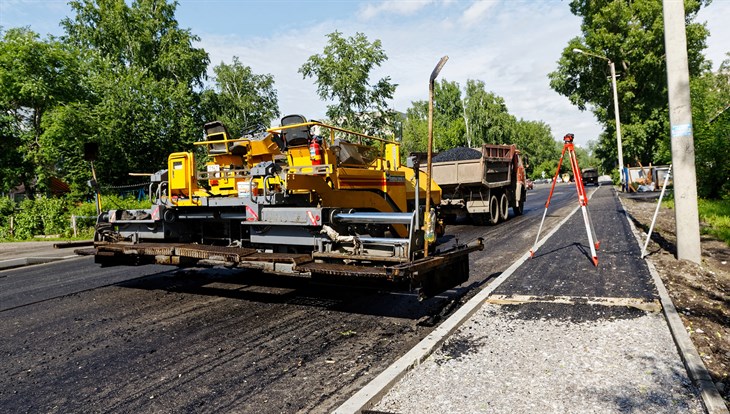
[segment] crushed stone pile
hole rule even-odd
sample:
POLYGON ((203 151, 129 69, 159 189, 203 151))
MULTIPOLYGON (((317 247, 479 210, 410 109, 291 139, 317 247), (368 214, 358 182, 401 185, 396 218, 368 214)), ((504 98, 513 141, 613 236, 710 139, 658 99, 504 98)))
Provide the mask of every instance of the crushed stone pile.
POLYGON ((469 160, 473 159, 477 159, 481 158, 482 154, 479 150, 471 148, 465 147, 457 147, 441 152, 435 155, 432 160, 434 162, 457 161, 469 160))

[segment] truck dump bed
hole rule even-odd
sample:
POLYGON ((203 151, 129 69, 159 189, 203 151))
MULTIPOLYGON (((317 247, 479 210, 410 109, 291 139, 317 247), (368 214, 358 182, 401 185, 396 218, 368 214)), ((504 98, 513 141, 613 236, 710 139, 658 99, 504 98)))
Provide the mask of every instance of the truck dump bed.
POLYGON ((515 146, 484 144, 481 149, 481 157, 474 159, 470 159, 446 161, 437 161, 432 163, 432 177, 443 189, 452 186, 485 186, 491 188, 509 185, 511 181, 512 161, 516 150, 515 146))

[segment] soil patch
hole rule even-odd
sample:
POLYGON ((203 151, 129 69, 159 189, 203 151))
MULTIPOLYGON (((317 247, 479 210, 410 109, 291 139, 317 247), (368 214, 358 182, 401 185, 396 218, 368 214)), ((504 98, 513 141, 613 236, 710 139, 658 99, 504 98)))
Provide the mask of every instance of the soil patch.
MULTIPOLYGON (((676 231, 674 210, 661 207, 647 251, 647 258, 652 262, 664 283, 675 306, 692 340, 726 404, 730 403, 730 379, 728 375, 730 364, 730 249, 727 244, 707 235, 701 237, 702 262, 700 265, 690 262, 676 259, 676 231)), ((644 238, 650 226, 656 207, 656 200, 648 199, 630 199, 622 196, 623 203, 632 221, 643 233, 644 238)))

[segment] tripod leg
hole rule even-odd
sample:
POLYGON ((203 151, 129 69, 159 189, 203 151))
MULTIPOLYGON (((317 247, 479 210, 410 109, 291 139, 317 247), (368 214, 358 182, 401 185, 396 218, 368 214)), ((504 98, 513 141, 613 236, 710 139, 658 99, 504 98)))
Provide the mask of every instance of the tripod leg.
POLYGON ((553 194, 556 182, 563 160, 567 146, 564 146, 557 168, 556 173, 553 180, 548 198, 545 205, 545 209, 543 215, 533 247, 530 251, 530 257, 533 258, 537 243, 538 243, 541 232, 549 205, 553 194))
POLYGON ((535 245, 536 246, 539 240, 539 238, 547 212, 547 206, 544 211, 543 215, 538 231, 533 247, 530 251, 530 257, 532 258, 534 257, 534 253, 536 249, 535 245))
POLYGON ((595 248, 597 250, 599 250, 600 246, 600 242, 595 232, 594 227, 592 222, 592 218, 590 214, 590 212, 586 205, 586 211, 588 218, 588 222, 590 227, 590 231, 593 237, 595 248))
POLYGON ((594 241, 592 233, 592 228, 588 214, 587 208, 584 204, 581 208, 583 214, 584 222, 587 234, 589 241, 589 245, 590 247, 592 260, 595 266, 597 266, 598 262, 596 251, 594 244, 594 241))

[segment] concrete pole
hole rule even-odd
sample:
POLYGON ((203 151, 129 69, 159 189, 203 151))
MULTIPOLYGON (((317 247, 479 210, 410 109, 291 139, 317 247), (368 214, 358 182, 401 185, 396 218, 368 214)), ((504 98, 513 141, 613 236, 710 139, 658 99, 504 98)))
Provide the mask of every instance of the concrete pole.
POLYGON ((624 170, 622 146, 621 124, 619 114, 619 103, 618 99, 615 66, 614 62, 609 59, 608 61, 610 69, 612 84, 615 115, 615 121, 617 144, 617 155, 619 167, 620 180, 623 192, 624 185, 627 181, 624 177, 624 170))
POLYGON ((701 258, 695 163, 689 81, 684 4, 682 0, 663 0, 663 5, 669 103, 669 110, 671 129, 671 147, 673 168, 677 243, 677 259, 690 261, 700 264, 701 258))

